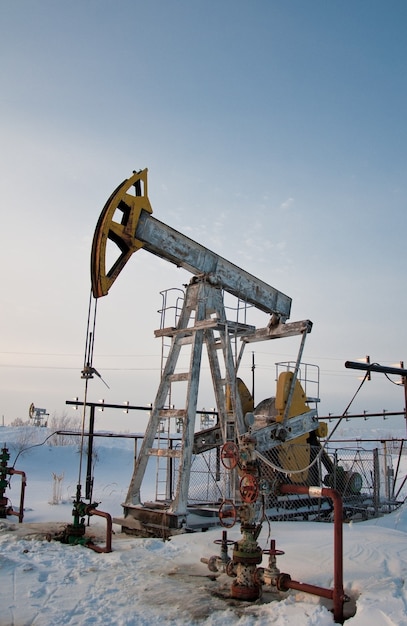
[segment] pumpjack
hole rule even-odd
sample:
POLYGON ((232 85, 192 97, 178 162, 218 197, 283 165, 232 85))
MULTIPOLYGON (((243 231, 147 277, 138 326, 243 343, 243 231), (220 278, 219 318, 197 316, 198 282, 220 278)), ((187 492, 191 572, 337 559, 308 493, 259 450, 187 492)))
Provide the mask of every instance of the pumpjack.
MULTIPOLYGON (((222 571, 233 578, 230 593, 232 598, 251 601, 259 598, 264 585, 282 594, 294 588, 332 600, 335 621, 343 622, 343 605, 349 598, 344 594, 342 568, 342 502, 340 494, 332 489, 315 484, 315 447, 327 433, 326 424, 318 422, 316 409, 311 409, 299 375, 305 341, 312 328, 310 320, 288 322, 292 300, 283 293, 153 217, 147 191, 147 169, 136 172, 117 187, 102 210, 93 239, 91 258, 92 293, 95 299, 105 296, 133 253, 141 248, 192 273, 175 325, 162 327, 154 334, 170 343, 156 396, 123 507, 125 515, 112 521, 122 525, 122 531, 132 534, 165 538, 192 530, 190 519, 193 515, 188 503, 192 461, 194 457, 215 449, 228 477, 218 511, 220 525, 228 528, 239 519, 242 536, 239 541, 228 541, 226 530, 216 543, 221 544, 221 555, 202 560, 213 571, 222 571), (272 539, 269 550, 262 549, 257 542, 265 516, 265 501, 278 495, 303 494, 317 499, 330 498, 334 503, 334 589, 327 589, 292 580, 289 574, 281 573, 276 562, 277 555, 283 554, 272 539), (245 347, 251 343, 300 336, 300 344, 296 361, 278 376, 275 396, 254 407, 253 398, 238 374, 245 347), (210 428, 196 429, 197 406, 202 357, 205 346, 217 410, 217 423, 210 428), (143 501, 141 492, 149 460, 155 457, 166 462, 165 494, 152 502, 143 501), (225 293, 268 315, 268 324, 258 328, 243 321, 227 319, 225 293), (175 408, 171 403, 173 385, 183 386, 185 400, 183 408, 175 408), (160 434, 166 421, 168 435, 174 420, 181 438, 175 443, 169 436, 162 441, 160 434), (180 353, 189 349, 189 368, 178 366, 180 353), (265 481, 263 470, 266 465, 273 467, 272 481, 265 481), (268 568, 260 567, 265 554, 269 555, 268 568), (228 544, 233 544, 233 556, 228 555, 228 544), (109 268, 106 261, 113 256, 114 261, 109 268), (239 338, 240 350, 235 349, 239 338)), ((328 471, 334 470, 320 447, 320 456, 328 471)))
MULTIPOLYGON (((170 346, 149 421, 123 506, 124 516, 119 520, 124 531, 150 536, 167 536, 189 531, 188 491, 193 456, 217 448, 225 467, 231 464, 231 500, 233 507, 242 503, 241 482, 245 484, 246 501, 258 492, 258 478, 253 469, 256 464, 242 459, 249 449, 264 460, 270 450, 278 449, 280 461, 292 462, 291 443, 300 443, 301 466, 306 467, 310 460, 310 443, 325 435, 324 426, 318 423, 316 410, 309 407, 298 374, 306 336, 311 332, 312 324, 309 320, 290 322, 291 298, 278 290, 153 217, 147 190, 147 169, 136 172, 117 187, 105 205, 99 218, 93 240, 91 258, 91 277, 93 298, 105 296, 134 252, 142 249, 189 271, 193 275, 186 289, 184 300, 176 325, 155 330, 156 337, 168 337, 170 346), (298 356, 293 368, 280 374, 272 411, 256 410, 249 392, 237 374, 245 347, 251 343, 293 336, 301 337, 298 356), (195 428, 202 353, 205 345, 209 363, 218 417, 216 426, 202 430, 195 428), (148 462, 154 456, 170 465, 176 480, 167 483, 165 496, 153 502, 143 502, 141 492, 148 462), (268 324, 259 328, 245 323, 228 320, 224 299, 225 292, 268 315, 268 324), (177 446, 157 444, 163 423, 176 420, 182 434, 177 446), (172 385, 184 383, 185 403, 182 408, 174 408, 169 402, 172 385), (177 367, 181 351, 189 350, 189 369, 181 372, 177 367), (238 338, 241 346, 238 355, 232 348, 238 338), (115 261, 108 267, 108 258, 115 261)), ((225 499, 220 509, 225 518, 230 512, 225 499)), ((305 470, 300 476, 302 481, 309 474, 305 470)))

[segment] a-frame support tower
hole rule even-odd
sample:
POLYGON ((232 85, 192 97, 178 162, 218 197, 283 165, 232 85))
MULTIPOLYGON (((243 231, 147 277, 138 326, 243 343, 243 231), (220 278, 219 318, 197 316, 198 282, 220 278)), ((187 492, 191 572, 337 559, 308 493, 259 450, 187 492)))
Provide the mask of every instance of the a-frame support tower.
POLYGON ((136 530, 157 532, 157 527, 164 527, 170 533, 181 531, 187 522, 188 493, 193 450, 202 354, 205 345, 211 373, 214 394, 219 418, 218 424, 222 439, 219 444, 232 440, 245 432, 241 402, 237 392, 236 367, 231 338, 250 332, 253 327, 227 321, 222 289, 208 282, 203 276, 193 279, 187 288, 183 307, 176 327, 163 329, 155 334, 171 336, 172 342, 141 448, 137 459, 124 506, 125 518, 120 523, 136 530), (167 500, 143 505, 141 490, 149 459, 155 456, 172 459, 171 467, 177 467, 174 493, 167 493, 167 500), (157 446, 158 435, 162 422, 173 418, 180 420, 182 436, 178 448, 157 446), (175 409, 168 407, 169 388, 176 383, 186 384, 184 409, 175 409), (185 371, 176 371, 181 351, 189 348, 189 365, 185 371))

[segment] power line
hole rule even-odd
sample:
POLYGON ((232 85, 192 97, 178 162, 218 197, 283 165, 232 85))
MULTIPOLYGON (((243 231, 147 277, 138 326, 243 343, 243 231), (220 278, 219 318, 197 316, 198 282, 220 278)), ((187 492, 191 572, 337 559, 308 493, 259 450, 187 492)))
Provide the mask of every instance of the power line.
MULTIPOLYGON (((79 367, 57 366, 35 365, 4 364, 0 364, 0 367, 4 368, 13 369, 40 369, 63 370, 75 370, 79 371, 81 369, 79 367)), ((158 367, 122 367, 103 367, 103 371, 159 371, 161 367, 157 366, 158 367)))

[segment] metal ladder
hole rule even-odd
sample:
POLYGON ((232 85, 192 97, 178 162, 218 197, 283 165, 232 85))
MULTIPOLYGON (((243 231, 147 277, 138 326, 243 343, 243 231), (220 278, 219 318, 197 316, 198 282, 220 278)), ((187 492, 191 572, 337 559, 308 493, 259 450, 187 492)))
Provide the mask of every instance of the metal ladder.
POLYGON ((176 484, 167 483, 168 512, 176 516, 186 515, 191 464, 193 448, 202 352, 204 344, 206 347, 223 441, 230 437, 231 430, 242 435, 245 431, 241 403, 237 391, 236 370, 230 338, 238 332, 247 333, 248 329, 244 324, 242 328, 230 327, 226 317, 222 290, 208 281, 204 276, 194 278, 187 288, 183 307, 176 327, 163 328, 155 332, 156 337, 162 336, 171 337, 172 342, 144 438, 129 487, 125 508, 128 515, 131 508, 142 506, 140 492, 148 461, 153 456, 164 458, 176 473, 176 484), (179 447, 153 447, 162 421, 176 419, 183 425, 179 447), (171 385, 182 382, 186 383, 185 408, 181 409, 168 408, 168 401, 171 385), (185 371, 175 372, 181 351, 188 345, 190 352, 189 368, 185 371), (222 371, 218 353, 222 353, 224 374, 222 371), (226 394, 230 400, 231 406, 227 407, 226 394))
MULTIPOLYGON (((170 288, 160 292, 162 299, 162 308, 158 311, 160 314, 160 331, 167 327, 169 318, 173 328, 177 326, 185 297, 185 293, 182 289, 176 288, 170 288)), ((156 484, 155 497, 156 501, 167 502, 172 499, 174 470, 173 459, 161 455, 157 455, 156 472, 156 484)), ((170 435, 173 431, 173 423, 175 420, 167 417, 160 420, 160 424, 157 435, 157 449, 164 449, 171 448, 173 440, 170 435)), ((171 350, 172 343, 168 335, 162 335, 161 356, 161 378, 162 378, 167 360, 171 350)), ((167 408, 170 409, 172 405, 171 385, 169 386, 167 408)), ((177 429, 182 428, 182 422, 175 425, 177 429)))

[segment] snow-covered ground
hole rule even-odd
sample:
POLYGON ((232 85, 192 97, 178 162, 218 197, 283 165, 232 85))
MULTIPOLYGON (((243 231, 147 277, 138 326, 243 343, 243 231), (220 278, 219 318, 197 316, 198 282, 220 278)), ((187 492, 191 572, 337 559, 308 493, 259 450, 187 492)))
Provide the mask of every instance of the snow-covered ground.
MULTIPOLYGON (((232 583, 224 573, 215 579, 200 559, 219 553, 219 546, 213 543, 222 536, 219 528, 200 533, 182 535, 165 542, 159 539, 141 539, 120 534, 120 526, 114 526, 112 553, 100 554, 80 546, 70 546, 44 539, 43 524, 53 522, 53 527, 72 522, 72 501, 78 480, 79 455, 77 446, 57 447, 42 445, 19 455, 15 467, 27 473, 24 523, 20 525, 14 516, 0 521, 0 626, 110 625, 121 626, 144 626, 158 624, 217 626, 288 626, 327 626, 334 623, 332 615, 321 598, 299 592, 290 592, 278 601, 266 596, 254 603, 241 603, 225 599, 220 592, 232 583), (61 504, 53 504, 55 482, 60 476, 61 504)), ((387 516, 367 522, 344 524, 344 586, 357 612, 345 622, 351 626, 407 626, 407 506, 387 516)), ((278 558, 278 567, 294 579, 324 587, 333 587, 333 525, 313 522, 273 522, 270 529, 266 523, 258 541, 263 548, 268 547, 270 536, 276 540, 276 547, 286 552, 278 558)), ((99 509, 120 516, 133 464, 134 450, 131 440, 97 440, 94 499, 100 502, 99 509)), ((15 475, 6 493, 14 507, 18 507, 20 479, 15 475)), ((12 464, 17 454, 11 443, 16 434, 11 429, 2 428, 0 436, 10 449, 12 464)), ((92 517, 89 533, 103 533, 105 528, 103 519, 92 517)), ((227 533, 230 539, 241 538, 237 525, 227 533)))

